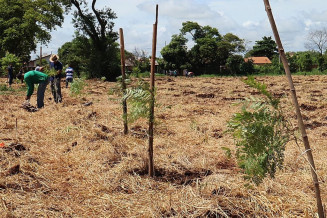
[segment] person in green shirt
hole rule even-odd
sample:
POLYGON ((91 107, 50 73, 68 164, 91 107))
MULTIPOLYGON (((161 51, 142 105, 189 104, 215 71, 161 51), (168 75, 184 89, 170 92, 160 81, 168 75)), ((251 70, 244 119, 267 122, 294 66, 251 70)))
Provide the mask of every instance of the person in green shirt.
POLYGON ((49 82, 49 78, 47 74, 42 73, 42 72, 44 68, 42 67, 40 67, 38 71, 36 70, 30 71, 24 74, 24 79, 28 87, 27 94, 25 99, 28 103, 34 90, 34 86, 35 84, 39 84, 37 92, 37 107, 40 108, 44 107, 44 94, 47 86, 49 82))

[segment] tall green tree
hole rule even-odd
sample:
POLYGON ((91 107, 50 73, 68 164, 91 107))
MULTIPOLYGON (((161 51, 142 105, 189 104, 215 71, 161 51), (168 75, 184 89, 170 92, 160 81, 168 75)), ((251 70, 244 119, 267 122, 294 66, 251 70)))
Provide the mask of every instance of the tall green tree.
POLYGON ((183 23, 182 24, 181 32, 184 36, 188 33, 191 35, 194 42, 194 46, 189 50, 188 55, 190 63, 192 66, 192 71, 195 71, 196 75, 199 72, 206 73, 214 71, 215 72, 219 71, 219 63, 218 46, 218 42, 221 41, 222 37, 219 32, 217 28, 215 28, 208 26, 202 26, 195 22, 188 21, 183 23))
POLYGON ((204 73, 220 72, 220 66, 225 65, 227 60, 229 56, 238 52, 244 51, 244 41, 237 36, 231 33, 227 33, 226 35, 221 35, 217 29, 209 26, 202 26, 195 22, 187 21, 182 24, 181 33, 184 35, 188 33, 191 35, 194 42, 194 46, 190 49, 188 53, 189 61, 192 65, 193 71, 201 71, 204 73))
POLYGON ((261 39, 263 40, 256 41, 254 46, 252 50, 250 50, 246 56, 263 57, 267 57, 271 60, 274 56, 278 54, 277 44, 275 42, 271 37, 267 37, 265 36, 261 39))
POLYGON ((313 62, 311 52, 300 52, 302 53, 298 53, 297 60, 297 61, 299 68, 300 71, 311 71, 313 67, 313 62))
POLYGON ((196 22, 188 21, 183 23, 182 24, 182 29, 180 30, 183 35, 187 34, 185 33, 190 33, 192 37, 193 40, 195 41, 199 39, 207 37, 208 38, 212 38, 217 39, 218 42, 222 37, 218 31, 218 29, 217 28, 213 28, 209 26, 205 26, 203 27, 197 23, 196 22))
POLYGON ((239 38, 239 37, 231 33, 227 33, 227 34, 223 36, 221 41, 219 41, 218 46, 218 54, 220 58, 220 65, 225 65, 227 61, 227 60, 230 56, 238 54, 245 51, 245 49, 244 40, 239 38))
POLYGON ((187 49, 186 47, 187 39, 181 34, 177 35, 173 35, 170 43, 167 45, 161 50, 161 54, 164 60, 165 60, 164 64, 164 68, 168 70, 171 69, 176 69, 181 70, 181 69, 186 67, 187 59, 187 49))
POLYGON ((50 32, 58 26, 61 26, 64 20, 63 14, 67 8, 66 7, 68 2, 65 0, 0 0, 0 57, 4 56, 6 51, 13 54, 25 61, 29 60, 31 51, 35 51, 37 43, 40 42, 47 45, 51 38, 50 32))
POLYGON ((88 70, 88 66, 90 65, 90 61, 89 52, 91 49, 91 44, 90 39, 84 36, 80 36, 77 34, 74 39, 70 42, 67 42, 61 46, 58 50, 58 53, 61 58, 61 62, 65 65, 71 65, 78 76, 81 72, 87 72, 88 70))
POLYGON ((70 0, 71 4, 75 7, 76 11, 74 12, 74 16, 73 20, 74 26, 81 36, 82 35, 87 36, 91 41, 91 48, 89 52, 90 59, 89 68, 90 77, 101 77, 105 76, 109 80, 113 81, 120 74, 119 59, 119 53, 118 44, 115 42, 118 38, 118 33, 113 31, 114 24, 112 20, 117 18, 116 15, 110 8, 106 7, 102 9, 96 9, 95 7, 97 0, 92 0, 91 5, 91 13, 88 9, 87 1, 83 0, 70 0))

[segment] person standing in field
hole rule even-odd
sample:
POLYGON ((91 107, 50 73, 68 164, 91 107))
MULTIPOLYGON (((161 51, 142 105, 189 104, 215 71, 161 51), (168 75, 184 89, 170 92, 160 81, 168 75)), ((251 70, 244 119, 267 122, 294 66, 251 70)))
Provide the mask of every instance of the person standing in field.
POLYGON ((9 64, 8 69, 7 67, 8 75, 8 80, 9 86, 10 88, 13 82, 13 77, 14 77, 13 73, 13 69, 12 64, 9 64))
POLYGON ((178 74, 177 71, 177 70, 174 70, 173 74, 176 78, 178 74))
POLYGON ((42 73, 44 68, 40 66, 39 71, 35 71, 37 70, 30 71, 24 74, 24 79, 28 87, 27 93, 25 99, 27 104, 29 104, 30 99, 34 91, 34 86, 35 84, 39 84, 37 92, 37 107, 39 108, 43 108, 44 106, 44 94, 47 86, 49 82, 49 78, 47 74, 42 73))
POLYGON ((66 74, 66 88, 68 88, 68 83, 72 83, 73 81, 73 74, 74 72, 72 67, 71 66, 70 64, 69 66, 66 70, 65 72, 66 74))
POLYGON ((59 62, 59 56, 57 55, 52 55, 49 60, 50 60, 50 70, 53 69, 57 72, 56 73, 55 75, 50 77, 51 86, 51 90, 54 98, 55 103, 62 102, 62 98, 60 81, 62 76, 62 72, 63 66, 61 62, 59 62))
POLYGON ((20 80, 21 80, 21 83, 23 83, 24 79, 24 74, 29 71, 28 70, 27 64, 28 63, 24 62, 22 67, 21 67, 19 72, 16 77, 20 80))

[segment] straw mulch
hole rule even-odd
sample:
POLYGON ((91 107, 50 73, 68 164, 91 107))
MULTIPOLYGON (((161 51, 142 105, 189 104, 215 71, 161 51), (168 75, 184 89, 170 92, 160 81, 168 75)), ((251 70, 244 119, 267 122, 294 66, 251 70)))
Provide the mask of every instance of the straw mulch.
MULTIPOLYGON (((62 88, 63 102, 58 104, 54 103, 48 86, 46 93, 45 108, 35 112, 30 112, 21 107, 26 92, 1 93, 0 98, 1 121, 0 126, 0 153, 0 217, 249 217, 316 217, 316 205, 314 189, 310 172, 301 143, 299 148, 293 141, 286 145, 284 169, 277 172, 275 179, 266 178, 260 186, 247 186, 234 158, 229 159, 221 147, 228 147, 235 152, 235 145, 230 135, 223 133, 226 129, 226 122, 241 106, 232 104, 251 95, 260 96, 255 90, 246 86, 239 78, 204 78, 158 77, 156 81, 157 93, 155 113, 156 120, 154 142, 154 158, 156 178, 147 177, 147 151, 148 141, 146 120, 139 120, 129 126, 130 130, 128 135, 123 135, 122 109, 119 101, 109 100, 109 90, 116 84, 94 80, 89 80, 83 96, 73 98, 69 94, 69 89, 62 88)), ((295 76, 294 80, 313 152, 320 181, 323 202, 327 202, 327 192, 325 182, 327 178, 326 150, 327 124, 327 76, 295 76)), ((257 77, 277 96, 282 97, 282 103, 290 121, 296 126, 296 116, 290 99, 288 84, 284 76, 274 77, 257 77)), ((32 106, 36 104, 36 94, 31 99, 32 106)), ((14 89, 18 90, 23 84, 14 84, 14 89)))

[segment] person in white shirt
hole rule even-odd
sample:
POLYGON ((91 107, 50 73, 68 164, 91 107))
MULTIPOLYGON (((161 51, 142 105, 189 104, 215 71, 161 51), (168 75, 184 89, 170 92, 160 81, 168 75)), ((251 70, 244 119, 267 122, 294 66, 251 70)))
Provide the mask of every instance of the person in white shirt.
POLYGON ((66 70, 65 72, 66 74, 66 88, 68 88, 68 83, 72 83, 73 81, 73 72, 74 72, 72 67, 71 66, 70 64, 69 66, 66 70))

